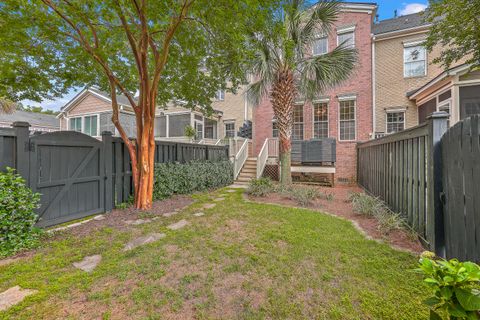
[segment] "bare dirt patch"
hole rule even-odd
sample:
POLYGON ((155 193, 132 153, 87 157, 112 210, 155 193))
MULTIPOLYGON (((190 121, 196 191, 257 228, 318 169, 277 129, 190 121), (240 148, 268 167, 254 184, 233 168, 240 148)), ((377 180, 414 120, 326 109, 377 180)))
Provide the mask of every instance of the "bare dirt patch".
MULTIPOLYGON (((353 209, 348 196, 353 192, 363 192, 361 188, 354 186, 337 186, 333 188, 327 187, 316 187, 321 193, 333 195, 333 200, 321 199, 317 199, 305 208, 328 213, 342 217, 353 221, 369 236, 374 239, 382 240, 395 247, 414 252, 419 253, 424 250, 418 239, 412 239, 411 235, 407 232, 402 230, 394 230, 385 235, 380 232, 378 226, 378 222, 373 218, 357 214, 353 209)), ((248 196, 248 199, 258 202, 271 203, 288 206, 299 207, 296 202, 281 194, 277 193, 271 193, 264 197, 260 197, 248 196)))

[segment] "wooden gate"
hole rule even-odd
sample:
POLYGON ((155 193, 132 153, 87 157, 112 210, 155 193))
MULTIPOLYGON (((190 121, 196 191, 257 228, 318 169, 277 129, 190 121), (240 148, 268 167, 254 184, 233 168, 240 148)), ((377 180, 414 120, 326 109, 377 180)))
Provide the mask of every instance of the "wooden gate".
POLYGON ((33 191, 41 194, 41 205, 37 213, 39 217, 38 226, 49 226, 99 213, 104 212, 105 191, 104 180, 103 143, 91 137, 81 133, 70 131, 55 132, 31 136, 28 143, 25 147, 29 149, 29 184, 33 191))
POLYGON ((463 260, 480 261, 480 116, 477 115, 463 120, 448 130, 441 140, 443 171, 443 190, 445 237, 445 245, 446 255, 449 259, 453 257, 463 260))

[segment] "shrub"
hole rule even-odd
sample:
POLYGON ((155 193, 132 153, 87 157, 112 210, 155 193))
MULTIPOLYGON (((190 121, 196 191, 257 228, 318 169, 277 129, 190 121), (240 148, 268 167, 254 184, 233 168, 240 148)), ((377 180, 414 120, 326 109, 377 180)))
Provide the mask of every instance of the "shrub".
POLYGON ((34 227, 37 220, 37 216, 34 211, 39 205, 40 195, 31 191, 25 184, 25 180, 20 175, 16 174, 14 169, 8 168, 6 172, 0 172, 0 257, 3 257, 14 254, 24 249, 33 248, 39 244, 40 229, 34 227))
POLYGON ((313 200, 318 199, 316 198, 320 197, 320 193, 317 189, 310 187, 292 187, 289 191, 289 198, 295 201, 301 206, 307 206, 311 204, 313 200))
POLYGON ((433 295, 423 302, 430 307, 430 319, 443 319, 445 315, 447 319, 480 319, 480 266, 472 262, 460 262, 454 259, 448 261, 443 259, 437 260, 433 259, 434 254, 426 251, 419 260, 419 268, 416 270, 424 275, 424 282, 432 289, 433 295))
POLYGON ((393 212, 379 199, 368 195, 364 193, 350 193, 349 200, 351 201, 353 208, 357 213, 375 218, 378 222, 378 229, 382 234, 387 234, 393 230, 398 229, 406 229, 406 224, 403 218, 398 214, 393 212))
POLYGON ((198 191, 202 191, 214 188, 219 188, 233 183, 233 167, 229 160, 215 162, 209 161, 192 161, 184 164, 178 163, 166 163, 156 164, 155 169, 155 177, 153 195, 154 199, 158 200, 167 198, 174 194, 186 194, 198 191))
POLYGON ((263 197, 270 193, 274 190, 274 186, 272 182, 269 178, 260 178, 258 179, 252 179, 249 184, 247 191, 247 193, 252 195, 255 196, 263 197))

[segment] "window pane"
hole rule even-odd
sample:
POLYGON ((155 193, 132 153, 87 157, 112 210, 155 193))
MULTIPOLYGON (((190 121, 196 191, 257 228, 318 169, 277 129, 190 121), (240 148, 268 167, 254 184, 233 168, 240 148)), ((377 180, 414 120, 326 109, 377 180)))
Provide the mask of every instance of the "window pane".
POLYGON ((425 67, 426 51, 423 46, 415 46, 413 47, 408 47, 404 48, 404 77, 425 76, 425 71, 426 65, 425 67))
POLYGON ((327 46, 327 38, 325 37, 321 38, 319 38, 314 40, 313 45, 313 55, 319 55, 327 53, 328 49, 327 46))
POLYGON ((355 123, 355 100, 347 100, 345 101, 340 101, 340 140, 356 140, 355 123))
POLYGON ((388 113, 387 114, 387 133, 393 133, 398 132, 404 130, 405 124, 405 113, 403 112, 390 112, 388 113))
POLYGON ((231 122, 233 123, 226 123, 225 126, 225 136, 228 137, 235 137, 235 123, 231 122))
POLYGON ((293 115, 293 123, 292 140, 303 140, 303 105, 296 105, 294 106, 293 115))
POLYGON ((90 131, 91 127, 90 126, 91 118, 89 117, 85 117, 84 120, 84 129, 83 133, 90 135, 91 135, 90 131))
POLYGON ((328 137, 328 104, 326 103, 317 103, 315 104, 314 105, 314 138, 324 138, 328 137))
POLYGON ((348 33, 343 33, 338 35, 338 45, 340 45, 344 42, 344 46, 348 48, 349 47, 354 47, 354 32, 346 32, 348 33))
POLYGON ((91 134, 92 136, 96 136, 98 135, 97 132, 97 116, 92 116, 91 119, 92 119, 91 122, 91 134))
POLYGON ((277 138, 279 135, 277 123, 275 120, 273 123, 272 121, 272 137, 277 138))
POLYGON ((81 132, 81 118, 74 118, 70 119, 70 130, 75 131, 81 132))

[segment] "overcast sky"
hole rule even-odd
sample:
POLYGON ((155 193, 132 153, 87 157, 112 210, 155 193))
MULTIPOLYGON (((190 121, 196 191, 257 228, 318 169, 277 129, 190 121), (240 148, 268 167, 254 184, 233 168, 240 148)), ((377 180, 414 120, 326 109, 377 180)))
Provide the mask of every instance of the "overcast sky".
MULTIPOLYGON (((396 9, 399 16, 418 12, 424 10, 427 6, 428 2, 427 0, 421 1, 420 0, 414 1, 407 1, 385 0, 379 0, 375 1, 372 1, 377 3, 379 7, 377 12, 380 20, 388 19, 393 17, 396 9)), ((81 88, 73 88, 68 94, 61 98, 54 100, 49 100, 43 101, 40 105, 45 109, 58 110, 75 96, 81 88)), ((25 100, 21 102, 25 105, 32 105, 36 106, 40 103, 25 100)), ((370 2, 367 0, 363 0, 355 1, 352 2, 370 2)))

